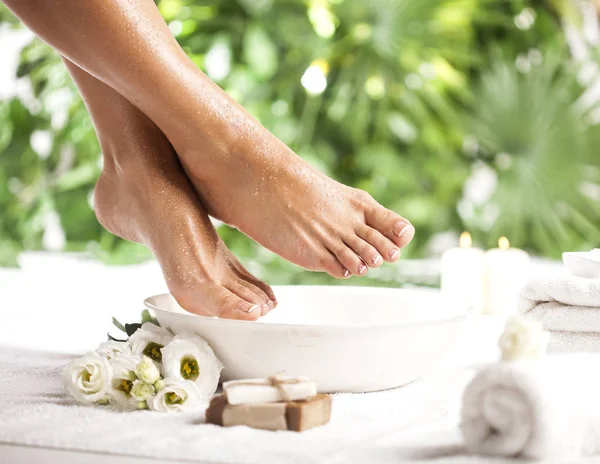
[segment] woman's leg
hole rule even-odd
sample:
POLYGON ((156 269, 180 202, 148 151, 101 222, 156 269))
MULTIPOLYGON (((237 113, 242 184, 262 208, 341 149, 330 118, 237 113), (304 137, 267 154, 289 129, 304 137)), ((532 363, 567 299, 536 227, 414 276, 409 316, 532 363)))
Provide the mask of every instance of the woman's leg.
POLYGON ((384 260, 396 261, 400 254, 399 249, 409 243, 416 231, 409 221, 384 208, 364 192, 343 186, 313 169, 261 125, 194 66, 174 40, 152 0, 26 0, 5 0, 6 4, 37 34, 70 59, 121 93, 152 119, 170 140, 209 213, 236 227, 268 248, 300 266, 313 270, 323 270, 338 278, 364 274, 368 267, 378 267, 384 260))
POLYGON ((158 259, 171 292, 183 307, 199 314, 241 319, 255 319, 274 307, 274 297, 270 288, 250 275, 230 252, 219 238, 183 171, 169 142, 155 124, 118 93, 71 63, 64 60, 80 91, 93 120, 104 155, 104 168, 95 191, 95 209, 99 220, 106 228, 120 237, 146 245, 152 250, 158 259))

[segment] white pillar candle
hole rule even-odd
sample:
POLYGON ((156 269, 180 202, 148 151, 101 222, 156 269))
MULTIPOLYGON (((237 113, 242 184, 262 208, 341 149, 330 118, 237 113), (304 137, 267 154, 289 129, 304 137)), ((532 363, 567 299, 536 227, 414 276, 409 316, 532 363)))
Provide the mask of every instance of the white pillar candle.
POLYGON ((520 292, 529 277, 529 256, 525 251, 511 247, 507 237, 501 237, 498 242, 499 247, 486 252, 484 262, 484 312, 488 314, 505 315, 514 313, 517 309, 520 292))
POLYGON ((460 246, 446 251, 442 256, 441 267, 441 292, 448 300, 467 310, 481 311, 483 302, 483 269, 484 251, 478 248, 472 247, 472 241, 469 232, 465 232, 461 235, 460 242, 460 246))

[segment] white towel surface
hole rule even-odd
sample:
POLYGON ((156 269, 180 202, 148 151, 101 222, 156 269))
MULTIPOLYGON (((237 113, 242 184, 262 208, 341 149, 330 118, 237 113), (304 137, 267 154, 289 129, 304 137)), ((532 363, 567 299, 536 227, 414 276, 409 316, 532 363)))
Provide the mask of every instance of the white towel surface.
POLYGON ((519 310, 520 314, 540 321, 551 334, 550 342, 552 350, 569 351, 587 350, 600 351, 600 280, 587 279, 573 276, 562 276, 558 277, 535 279, 529 282, 522 291, 519 310))
POLYGON ((486 455, 524 457, 536 459, 569 458, 600 453, 600 354, 577 353, 548 356, 538 360, 497 363, 484 368, 473 380, 465 390, 461 414, 461 428, 468 450, 486 455))
POLYGON ((51 355, 0 347, 0 442, 24 445, 150 457, 161 459, 176 459, 207 463, 279 463, 381 463, 443 456, 450 452, 454 456, 464 450, 457 427, 461 391, 474 374, 472 369, 456 369, 434 373, 403 388, 370 394, 339 395, 334 398, 333 417, 329 425, 298 434, 293 432, 268 432, 241 427, 225 428, 203 424, 203 414, 169 414, 140 411, 125 413, 110 408, 79 405, 64 395, 60 382, 60 371, 70 358, 63 355, 51 355))

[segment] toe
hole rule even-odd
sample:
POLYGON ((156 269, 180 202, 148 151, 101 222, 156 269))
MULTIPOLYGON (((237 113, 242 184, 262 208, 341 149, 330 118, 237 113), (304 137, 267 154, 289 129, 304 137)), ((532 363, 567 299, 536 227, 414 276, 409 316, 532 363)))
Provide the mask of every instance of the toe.
POLYGON ((359 257, 367 264, 369 268, 374 268, 378 267, 383 263, 383 259, 381 255, 378 250, 369 243, 356 235, 351 236, 345 241, 359 257))
POLYGON ((411 241, 415 234, 415 228, 408 220, 385 208, 378 204, 366 212, 366 220, 368 225, 377 230, 401 248, 405 247, 411 241))
POLYGON ((384 259, 389 262, 394 262, 401 256, 401 252, 394 242, 386 237, 377 230, 367 225, 364 225, 357 230, 357 235, 373 246, 384 259))
POLYGON ((256 287, 265 294, 267 299, 267 303, 270 303, 271 309, 277 306, 278 302, 274 292, 271 287, 250 274, 245 274, 243 277, 245 281, 252 285, 256 287))
POLYGON ((239 277, 237 283, 243 286, 252 292, 257 297, 261 304, 268 304, 270 300, 266 293, 261 289, 257 286, 243 277, 239 277))
POLYGON ((244 300, 258 307, 259 311, 262 315, 266 314, 269 310, 268 301, 269 301, 265 294, 256 287, 242 280, 238 280, 224 285, 225 287, 233 293, 244 300))
POLYGON ((333 253, 325 249, 322 254, 320 261, 320 268, 329 274, 333 277, 340 279, 345 279, 349 278, 352 274, 343 266, 333 253))
POLYGON ((275 307, 274 303, 270 297, 259 287, 251 282, 243 278, 240 278, 239 283, 251 291, 259 298, 261 305, 261 315, 266 315, 269 311, 275 307))
POLYGON ((257 320, 261 315, 261 310, 260 305, 247 301, 236 294, 224 288, 224 290, 228 292, 224 297, 222 301, 222 310, 219 316, 220 318, 253 321, 257 320))
POLYGON ((330 251, 334 253, 340 263, 353 275, 364 275, 368 270, 368 266, 347 244, 340 240, 340 241, 331 247, 330 251))
POLYGON ((271 287, 262 281, 258 279, 253 275, 236 259, 233 263, 235 271, 239 278, 260 289, 257 293, 261 291, 265 294, 268 301, 266 302, 271 306, 271 310, 272 309, 277 306, 278 302, 274 292, 271 287))
POLYGON ((190 312, 203 316, 216 316, 222 318, 245 320, 255 320, 259 318, 261 313, 260 306, 255 303, 246 300, 221 285, 214 283, 203 283, 192 288, 188 287, 181 291, 171 288, 171 292, 178 303, 181 307, 190 312))

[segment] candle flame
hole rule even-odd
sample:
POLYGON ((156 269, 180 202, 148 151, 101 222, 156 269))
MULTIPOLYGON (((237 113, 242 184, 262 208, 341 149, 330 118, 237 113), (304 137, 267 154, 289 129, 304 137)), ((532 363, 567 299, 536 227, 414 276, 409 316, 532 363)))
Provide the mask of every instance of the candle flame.
POLYGON ((501 250, 505 250, 509 248, 510 247, 510 243, 508 239, 504 236, 503 236, 499 238, 498 242, 498 246, 501 250))
POLYGON ((472 239, 470 233, 465 231, 461 234, 460 238, 459 243, 460 248, 470 248, 472 245, 472 239))

